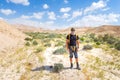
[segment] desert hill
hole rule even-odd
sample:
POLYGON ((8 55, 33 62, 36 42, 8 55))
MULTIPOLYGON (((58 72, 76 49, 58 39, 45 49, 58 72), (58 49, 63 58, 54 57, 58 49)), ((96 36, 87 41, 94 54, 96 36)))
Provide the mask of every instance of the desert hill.
POLYGON ((2 20, 0 20, 0 42, 1 46, 0 47, 0 51, 6 49, 7 48, 11 48, 17 46, 18 44, 22 44, 22 43, 24 39, 25 35, 14 27, 6 22, 2 20))

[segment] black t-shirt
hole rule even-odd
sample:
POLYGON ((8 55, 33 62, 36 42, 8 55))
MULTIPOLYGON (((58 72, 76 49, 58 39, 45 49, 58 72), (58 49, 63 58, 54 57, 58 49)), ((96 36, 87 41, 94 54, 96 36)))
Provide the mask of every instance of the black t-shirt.
POLYGON ((79 38, 78 35, 74 34, 76 35, 68 34, 70 35, 66 35, 68 36, 65 38, 69 40, 70 38, 70 41, 69 46, 76 46, 76 40, 80 39, 79 38))

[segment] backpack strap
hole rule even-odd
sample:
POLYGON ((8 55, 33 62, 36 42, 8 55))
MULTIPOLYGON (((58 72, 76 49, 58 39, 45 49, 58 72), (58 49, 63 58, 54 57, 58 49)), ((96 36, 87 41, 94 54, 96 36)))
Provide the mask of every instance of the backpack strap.
MULTIPOLYGON (((68 34, 68 38, 70 41, 70 34, 68 34)), ((77 40, 77 36, 79 35, 75 34, 77 40)))

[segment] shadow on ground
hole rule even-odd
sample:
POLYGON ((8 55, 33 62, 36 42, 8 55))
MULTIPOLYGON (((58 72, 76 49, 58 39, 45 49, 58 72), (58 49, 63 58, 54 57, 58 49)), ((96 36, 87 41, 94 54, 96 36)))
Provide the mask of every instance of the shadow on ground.
POLYGON ((46 70, 52 72, 53 70, 53 66, 49 65, 51 66, 47 65, 44 65, 46 66, 36 67, 37 68, 30 70, 33 71, 39 71, 46 70))
MULTIPOLYGON (((32 71, 40 71, 45 70, 51 72, 55 71, 54 70, 54 66, 50 65, 44 65, 46 66, 37 67, 31 70, 32 71)), ((70 69, 70 67, 64 67, 62 70, 70 69)))

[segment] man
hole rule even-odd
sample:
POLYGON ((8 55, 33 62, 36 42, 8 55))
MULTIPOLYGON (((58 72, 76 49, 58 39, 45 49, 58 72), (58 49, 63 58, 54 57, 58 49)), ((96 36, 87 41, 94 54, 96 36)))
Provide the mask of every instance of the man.
POLYGON ((77 54, 79 47, 79 38, 75 33, 75 29, 73 28, 71 28, 71 33, 67 35, 66 40, 66 47, 69 52, 70 56, 69 55, 70 59, 70 68, 72 69, 73 68, 73 64, 72 61, 73 55, 74 55, 76 62, 76 67, 79 71, 80 69, 78 61, 78 54, 77 54))

